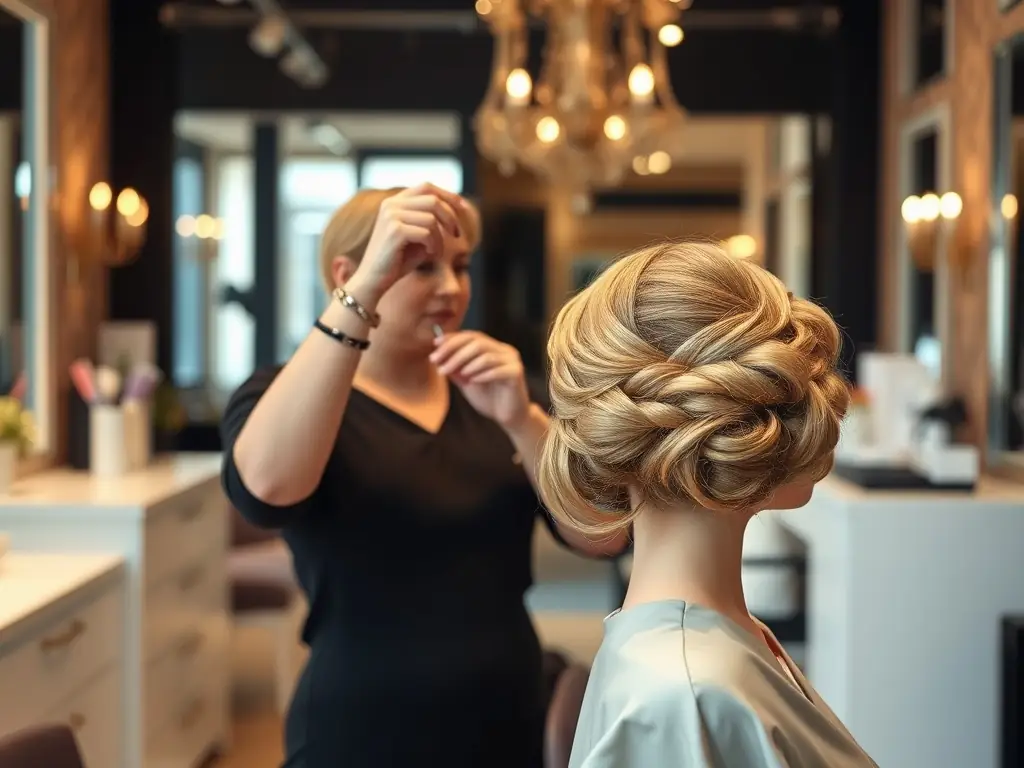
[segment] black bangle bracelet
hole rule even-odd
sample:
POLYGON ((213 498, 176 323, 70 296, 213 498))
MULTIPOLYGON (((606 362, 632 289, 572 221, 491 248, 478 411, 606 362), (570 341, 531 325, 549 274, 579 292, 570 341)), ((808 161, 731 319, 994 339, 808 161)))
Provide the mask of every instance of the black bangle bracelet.
POLYGON ((361 351, 368 349, 370 345, 370 341, 353 338, 336 328, 329 327, 318 319, 314 323, 314 327, 338 342, 349 346, 361 351))

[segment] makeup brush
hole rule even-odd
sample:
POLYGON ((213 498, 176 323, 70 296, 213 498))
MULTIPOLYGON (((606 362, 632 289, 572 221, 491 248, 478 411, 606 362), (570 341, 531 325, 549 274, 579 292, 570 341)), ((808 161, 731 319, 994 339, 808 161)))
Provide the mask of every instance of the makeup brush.
POLYGON ((138 401, 145 400, 151 397, 157 386, 161 377, 159 369, 152 365, 142 364, 134 367, 129 374, 124 385, 123 399, 127 401, 138 401))
POLYGON ((115 369, 109 366, 99 366, 95 372, 95 386, 99 401, 108 404, 117 404, 122 390, 122 378, 119 372, 115 369))
POLYGON ((444 336, 444 332, 441 326, 435 323, 432 327, 433 332, 436 338, 440 338, 444 336))
POLYGON ((86 359, 77 359, 70 364, 69 369, 69 375, 72 383, 79 395, 85 403, 89 404, 95 402, 96 396, 96 392, 93 367, 90 361, 86 359))

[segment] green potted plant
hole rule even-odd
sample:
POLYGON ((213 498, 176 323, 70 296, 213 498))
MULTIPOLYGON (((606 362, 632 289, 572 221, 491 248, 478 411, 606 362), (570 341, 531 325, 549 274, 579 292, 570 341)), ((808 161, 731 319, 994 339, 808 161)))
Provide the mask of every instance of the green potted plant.
POLYGON ((13 481, 15 469, 18 459, 26 454, 35 439, 35 425, 31 415, 24 409, 20 400, 11 396, 0 396, 0 492, 6 492, 13 481))
POLYGON ((157 387, 153 398, 154 446, 156 452, 166 452, 174 450, 177 436, 187 423, 187 413, 182 403, 178 392, 171 384, 164 382, 157 387))

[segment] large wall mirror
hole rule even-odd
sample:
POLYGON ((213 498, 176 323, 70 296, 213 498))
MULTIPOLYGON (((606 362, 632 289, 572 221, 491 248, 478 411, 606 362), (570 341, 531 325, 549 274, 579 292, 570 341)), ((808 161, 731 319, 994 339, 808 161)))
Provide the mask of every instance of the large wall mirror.
MULTIPOLYGON (((900 301, 900 349, 914 355, 932 370, 938 380, 944 375, 946 341, 949 336, 947 302, 948 297, 946 247, 945 238, 930 239, 929 229, 908 226, 901 218, 898 239, 900 301)), ((903 126, 900 143, 900 199, 930 199, 937 205, 939 196, 950 190, 950 130, 951 116, 949 106, 945 104, 928 111, 903 126)), ((927 215, 933 218, 939 213, 937 208, 927 215)))
POLYGON ((3 396, 13 393, 20 397, 35 424, 36 436, 30 454, 49 455, 54 449, 54 357, 49 316, 52 307, 51 272, 52 213, 50 47, 51 16, 48 4, 42 0, 0 0, 0 101, 0 391, 3 396))
POLYGON ((989 463, 994 466, 1009 464, 1024 468, 1024 299, 1024 254, 1019 229, 1018 201, 1024 196, 1024 35, 1001 43, 996 49, 994 65, 994 89, 992 195, 993 206, 990 217, 990 252, 988 337, 989 343, 989 463))

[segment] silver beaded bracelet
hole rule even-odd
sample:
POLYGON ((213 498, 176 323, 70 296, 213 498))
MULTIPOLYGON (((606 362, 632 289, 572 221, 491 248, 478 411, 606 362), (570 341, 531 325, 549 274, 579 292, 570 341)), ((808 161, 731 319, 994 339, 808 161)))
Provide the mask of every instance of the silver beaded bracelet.
POLYGON ((336 287, 333 293, 334 298, 341 303, 341 305, 353 311, 363 320, 373 328, 377 328, 380 323, 380 317, 378 313, 370 311, 361 304, 357 299, 340 287, 336 287))

